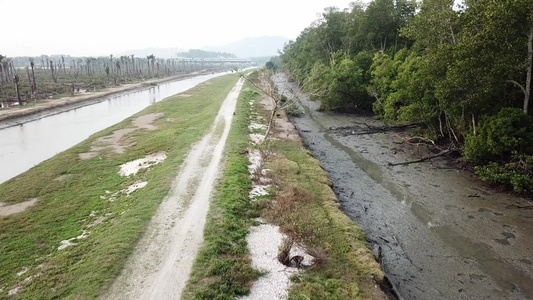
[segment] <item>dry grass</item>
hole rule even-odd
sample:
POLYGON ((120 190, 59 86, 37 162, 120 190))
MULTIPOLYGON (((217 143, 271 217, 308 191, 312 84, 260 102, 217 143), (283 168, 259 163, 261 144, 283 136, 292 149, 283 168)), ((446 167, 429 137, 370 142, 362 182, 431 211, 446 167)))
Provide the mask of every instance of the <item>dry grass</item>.
MULTIPOLYGON (((289 240, 305 245, 308 253, 315 258, 315 264, 305 272, 293 278, 295 283, 289 291, 289 299, 387 299, 372 279, 383 280, 383 273, 368 245, 363 231, 340 210, 336 197, 331 189, 332 184, 318 162, 299 142, 283 141, 274 141, 269 144, 270 150, 277 153, 266 158, 265 166, 272 170, 272 175, 275 188, 275 200, 268 204, 262 216, 269 221, 280 226, 282 231, 289 236, 289 240)), ((286 252, 283 247, 280 257, 286 252)))

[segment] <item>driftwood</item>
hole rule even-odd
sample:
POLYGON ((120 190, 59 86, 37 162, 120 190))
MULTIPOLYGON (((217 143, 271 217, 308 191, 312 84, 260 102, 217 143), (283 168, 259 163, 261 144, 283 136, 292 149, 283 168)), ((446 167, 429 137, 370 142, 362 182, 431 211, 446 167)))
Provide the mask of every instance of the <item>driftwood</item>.
POLYGON ((359 125, 346 126, 334 127, 330 127, 329 130, 334 131, 341 132, 344 136, 351 135, 365 135, 369 134, 382 133, 403 131, 407 129, 418 127, 423 125, 419 123, 402 125, 386 126, 373 126, 366 123, 355 123, 359 125), (364 125, 368 130, 363 130, 361 125, 364 125))
POLYGON ((441 156, 446 155, 452 152, 452 150, 444 150, 440 152, 439 153, 427 156, 420 159, 415 160, 411 161, 404 162, 398 163, 388 163, 389 166, 408 165, 409 164, 418 163, 433 159, 441 156))

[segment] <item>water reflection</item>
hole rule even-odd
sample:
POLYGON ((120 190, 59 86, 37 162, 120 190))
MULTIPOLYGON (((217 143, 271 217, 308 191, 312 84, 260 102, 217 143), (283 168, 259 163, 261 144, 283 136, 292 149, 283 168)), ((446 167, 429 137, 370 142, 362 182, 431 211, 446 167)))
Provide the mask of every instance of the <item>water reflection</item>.
POLYGON ((0 183, 5 181, 23 172, 37 164, 61 152, 86 139, 92 134, 117 123, 151 105, 167 97, 187 90, 206 80, 220 76, 226 73, 217 73, 171 82, 166 82, 146 90, 108 97, 102 102, 55 115, 21 125, 0 130, 0 183))

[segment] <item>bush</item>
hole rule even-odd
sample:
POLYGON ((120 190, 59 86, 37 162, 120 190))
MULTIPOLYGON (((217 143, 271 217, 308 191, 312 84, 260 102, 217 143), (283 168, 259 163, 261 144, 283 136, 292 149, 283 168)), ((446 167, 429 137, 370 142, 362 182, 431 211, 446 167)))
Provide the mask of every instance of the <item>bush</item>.
POLYGON ((482 119, 479 126, 477 135, 470 134, 466 136, 465 142, 464 153, 465 158, 476 163, 485 163, 492 160, 509 158, 513 152, 523 153, 527 154, 531 153, 531 147, 533 144, 533 126, 532 119, 521 110, 516 108, 503 108, 497 115, 482 119))
POLYGON ((515 153, 513 160, 510 162, 502 165, 492 162, 485 166, 475 168, 477 174, 484 180, 492 183, 505 185, 513 188, 514 191, 521 192, 529 192, 533 190, 533 156, 527 155, 519 155, 515 153))

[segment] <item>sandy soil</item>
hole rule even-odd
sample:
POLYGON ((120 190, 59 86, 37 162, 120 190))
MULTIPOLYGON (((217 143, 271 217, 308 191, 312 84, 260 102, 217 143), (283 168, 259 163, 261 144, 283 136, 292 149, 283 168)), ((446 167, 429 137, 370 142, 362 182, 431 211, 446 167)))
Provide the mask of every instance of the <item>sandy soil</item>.
POLYGON ((424 148, 404 147, 394 143, 402 138, 402 134, 392 133, 383 133, 356 135, 344 135, 329 128, 343 126, 353 126, 355 131, 363 131, 367 128, 363 123, 379 125, 377 121, 365 116, 343 115, 318 112, 319 103, 310 101, 301 93, 299 97, 305 111, 305 116, 293 119, 307 146, 328 173, 340 202, 342 210, 363 228, 376 254, 378 246, 383 248, 383 269, 403 299, 527 299, 533 297, 533 206, 529 200, 493 191, 469 173, 462 171, 444 159, 436 159, 430 162, 404 166, 388 166, 387 162, 400 162, 415 159, 428 153, 424 148))
POLYGON ((141 129, 149 130, 149 131, 157 129, 157 127, 151 124, 153 122, 163 116, 163 113, 155 113, 153 114, 143 115, 133 119, 132 124, 134 127, 130 128, 126 128, 114 131, 111 135, 105 136, 97 139, 92 146, 89 152, 79 154, 80 159, 85 160, 90 159, 99 155, 101 151, 109 147, 111 148, 114 153, 120 154, 124 152, 126 148, 133 146, 134 144, 133 142, 129 142, 124 140, 124 136, 136 130, 141 129))
POLYGON ((113 284, 108 292, 102 299, 178 299, 188 279, 197 252, 203 241, 203 231, 212 189, 219 172, 219 167, 226 139, 228 135, 238 95, 243 83, 242 78, 235 86, 223 103, 210 132, 203 137, 192 149, 186 158, 174 182, 171 193, 167 196, 150 222, 149 228, 128 260, 123 271, 113 284), (223 125, 223 132, 217 131, 223 125))
POLYGON ((0 216, 7 216, 19 213, 24 211, 28 208, 34 206, 37 202, 38 198, 34 198, 20 203, 9 205, 4 205, 4 203, 0 202, 0 216))

